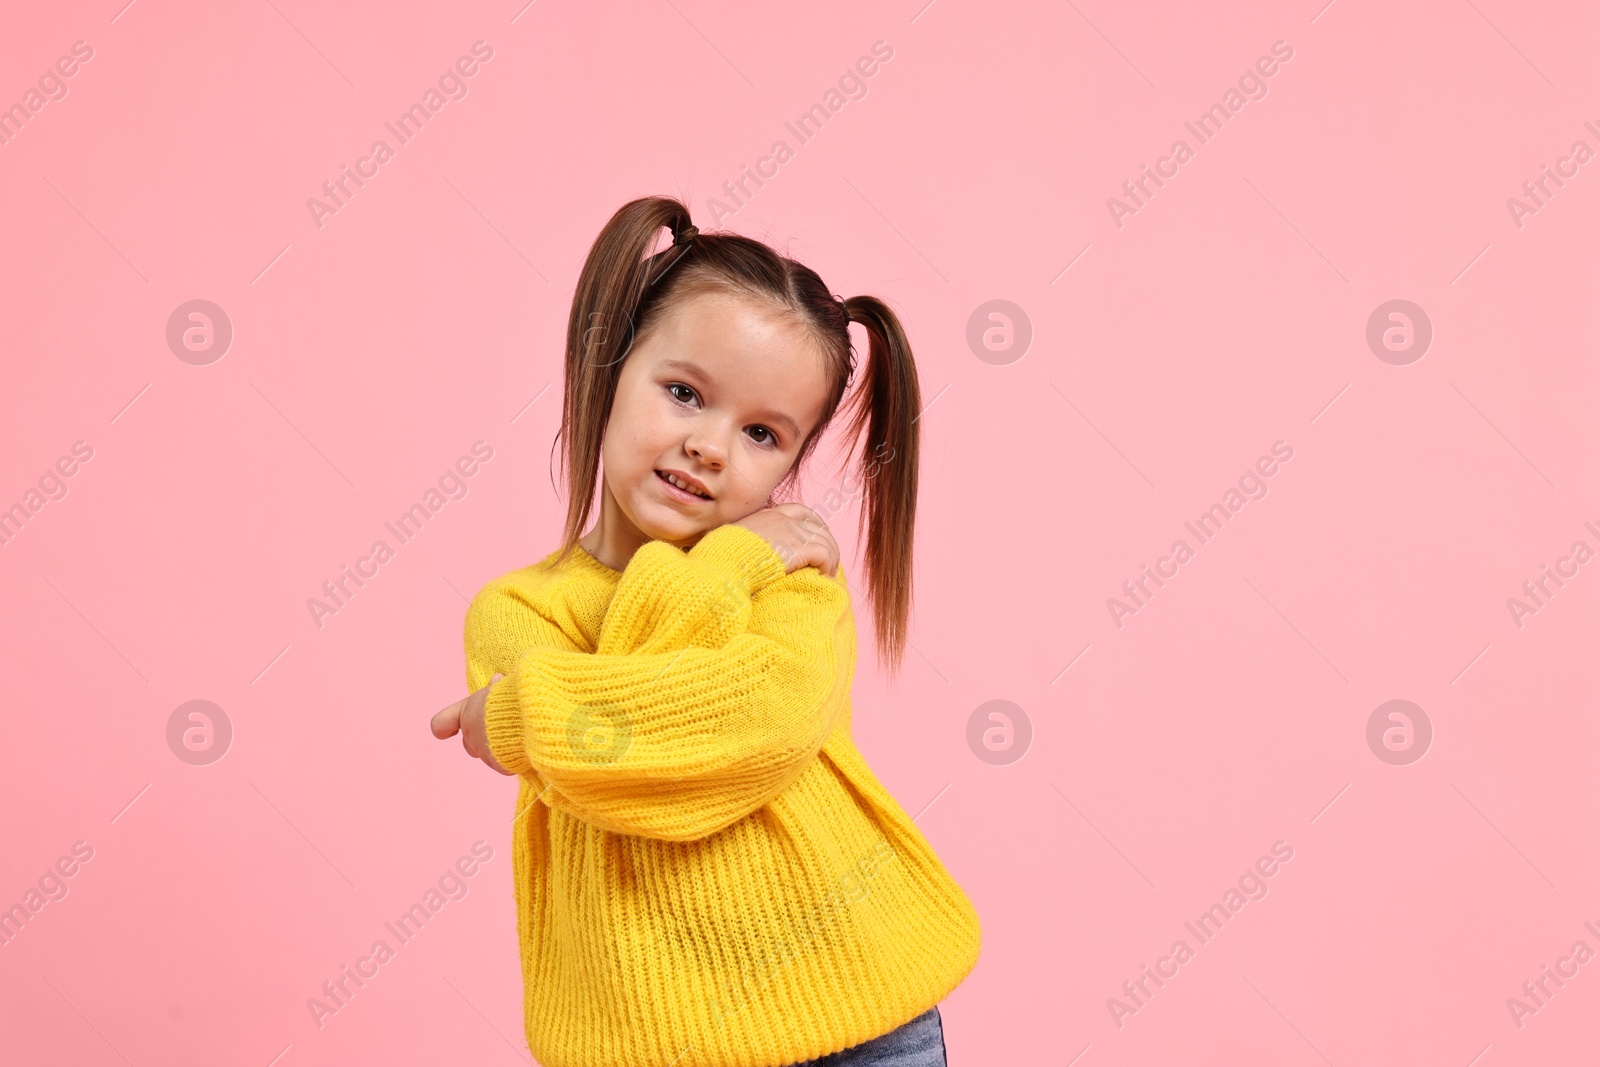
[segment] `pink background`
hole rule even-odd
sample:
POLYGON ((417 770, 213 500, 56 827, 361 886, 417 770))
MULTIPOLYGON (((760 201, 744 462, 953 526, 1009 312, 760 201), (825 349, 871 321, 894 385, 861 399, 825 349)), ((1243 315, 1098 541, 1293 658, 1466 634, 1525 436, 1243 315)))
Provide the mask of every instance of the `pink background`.
MULTIPOLYGON (((679 194, 715 230, 710 198, 784 138, 796 155, 722 226, 769 240, 816 268, 836 293, 882 295, 911 330, 926 402, 913 649, 891 688, 864 639, 854 715, 859 746, 977 904, 985 935, 978 967, 942 1005, 951 1063, 1551 1064, 1600 1049, 1600 959, 1517 1024, 1506 1002, 1600 925, 1595 654, 1600 564, 1591 560, 1519 628, 1506 603, 1580 540, 1596 551, 1596 230, 1600 161, 1591 161, 1518 227, 1506 202, 1600 125, 1592 5, 1302 3, 991 5, 469 3, 391 10, 290 0, 233 4, 35 4, 0 37, 0 105, 18 101, 80 39, 94 54, 0 151, 3 270, 0 508, 19 502, 78 440, 94 454, 0 551, 6 709, 0 905, 16 903, 80 840, 94 855, 0 953, 0 1059, 75 1064, 511 1063, 524 1056, 508 840, 514 786, 428 733, 429 717, 463 695, 462 613, 478 587, 551 551, 564 510, 549 482, 566 316, 581 259, 610 212, 636 195, 679 194), (319 1030, 305 1004, 480 839, 495 851, 456 899, 319 1030), (494 457, 338 614, 315 625, 306 604, 481 439, 494 457), (376 139, 479 39, 495 50, 454 99, 319 229, 305 203, 376 139), (197 698, 218 704, 235 732, 224 759, 201 767, 177 759, 165 733, 175 708, 197 698), (1394 298, 1420 305, 1435 333, 1423 358, 1396 366, 1367 347, 1368 316, 1394 298), (235 330, 222 359, 192 366, 166 344, 168 317, 195 298, 216 302, 235 330), (1414 701, 1433 725, 1424 758, 1395 766, 1367 745, 1367 719, 1389 699, 1414 701), (966 741, 975 708, 994 699, 1017 704, 1033 735, 1020 761, 986 763, 966 741), (1295 853, 1208 945, 1184 930, 1280 839, 1295 853), (1184 130, 1279 40, 1294 53, 1209 144, 1184 130), (991 299, 1013 301, 1032 323, 1032 346, 986 362, 967 343, 969 319, 991 299), (881 39, 894 53, 809 144, 785 130, 881 39), (1280 440, 1294 453, 1208 545, 1185 530, 1280 440), (1182 537, 1196 554, 1119 628, 1106 603, 1182 537), (1195 155, 1119 228, 1106 203, 1182 137, 1195 155), (1182 937, 1196 954, 1120 1027, 1106 1003, 1182 937)), ((855 561, 855 507, 831 521, 855 561)), ((820 501, 837 472, 815 468, 805 498, 820 501)))

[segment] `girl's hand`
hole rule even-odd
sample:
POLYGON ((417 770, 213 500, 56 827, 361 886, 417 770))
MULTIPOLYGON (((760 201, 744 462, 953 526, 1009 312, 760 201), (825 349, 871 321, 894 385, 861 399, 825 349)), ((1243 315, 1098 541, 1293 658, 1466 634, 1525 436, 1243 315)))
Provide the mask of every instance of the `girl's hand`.
POLYGON ((766 539, 785 562, 787 574, 811 564, 830 577, 836 573, 840 554, 838 546, 827 525, 813 509, 798 503, 785 503, 752 514, 733 524, 746 527, 766 539))
POLYGON ((496 672, 487 685, 463 699, 441 710, 430 721, 435 738, 446 739, 460 731, 464 747, 469 755, 480 759, 491 768, 504 775, 513 774, 495 760, 487 740, 485 724, 485 705, 490 687, 504 675, 496 672))

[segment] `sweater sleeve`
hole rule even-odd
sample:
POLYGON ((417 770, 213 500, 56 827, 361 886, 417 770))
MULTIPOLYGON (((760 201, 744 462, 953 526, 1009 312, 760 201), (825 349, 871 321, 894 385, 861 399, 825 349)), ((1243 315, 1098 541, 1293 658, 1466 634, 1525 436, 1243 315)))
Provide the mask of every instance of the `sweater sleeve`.
POLYGON ((545 645, 528 648, 487 697, 486 720, 490 749, 505 768, 534 778, 546 804, 617 833, 683 841, 707 837, 766 805, 798 777, 821 748, 848 701, 855 656, 854 626, 843 566, 832 579, 810 566, 786 575, 783 562, 765 539, 744 527, 726 526, 707 534, 687 553, 666 542, 649 542, 636 551, 618 582, 593 653, 545 645))
POLYGON ((740 525, 728 524, 706 533, 687 553, 664 541, 650 541, 636 550, 620 578, 605 615, 595 652, 621 655, 678 650, 690 646, 721 647, 736 634, 748 630, 754 594, 787 576, 783 560, 764 537, 740 525))

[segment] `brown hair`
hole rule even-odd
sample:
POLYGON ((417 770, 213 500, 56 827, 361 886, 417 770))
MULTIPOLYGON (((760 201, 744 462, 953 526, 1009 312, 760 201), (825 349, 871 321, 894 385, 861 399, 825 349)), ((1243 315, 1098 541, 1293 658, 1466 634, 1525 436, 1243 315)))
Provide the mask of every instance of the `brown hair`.
POLYGON ((898 318, 879 298, 864 295, 837 301, 815 271, 754 239, 730 233, 698 234, 685 205, 675 198, 658 196, 635 199, 620 207, 599 233, 586 259, 574 293, 567 330, 562 424, 558 434, 568 492, 568 510, 559 560, 566 560, 577 544, 595 501, 604 435, 623 362, 631 348, 675 301, 706 290, 721 290, 770 302, 798 317, 823 354, 829 387, 821 418, 773 494, 792 486, 802 465, 832 421, 855 372, 849 322, 861 323, 869 339, 869 357, 851 402, 849 456, 866 430, 866 442, 857 464, 866 484, 857 532, 867 525, 865 565, 880 658, 894 674, 903 656, 911 598, 912 561, 918 473, 920 393, 910 344, 898 318), (662 227, 670 227, 675 243, 650 255, 662 227))

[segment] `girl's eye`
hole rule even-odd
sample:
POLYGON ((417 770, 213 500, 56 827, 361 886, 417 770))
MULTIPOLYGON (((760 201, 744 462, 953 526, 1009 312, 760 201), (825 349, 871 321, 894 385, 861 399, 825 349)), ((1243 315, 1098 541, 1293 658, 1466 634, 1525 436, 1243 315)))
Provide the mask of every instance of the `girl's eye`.
POLYGON ((691 396, 695 395, 693 389, 681 383, 672 383, 666 386, 675 399, 680 399, 674 391, 681 389, 687 391, 691 396))
POLYGON ((771 430, 763 426, 757 426, 752 429, 765 434, 765 438, 758 443, 765 443, 776 444, 776 438, 771 430))

